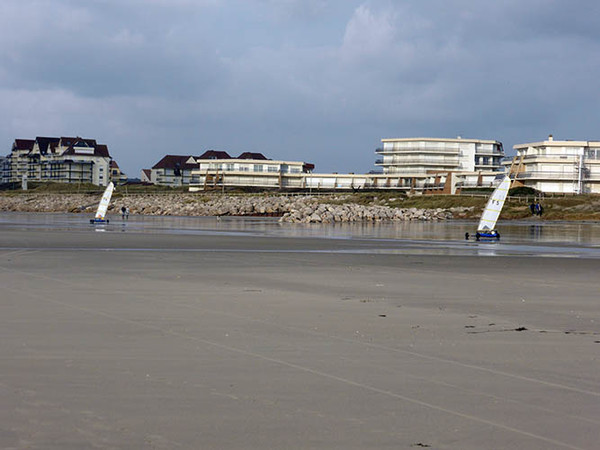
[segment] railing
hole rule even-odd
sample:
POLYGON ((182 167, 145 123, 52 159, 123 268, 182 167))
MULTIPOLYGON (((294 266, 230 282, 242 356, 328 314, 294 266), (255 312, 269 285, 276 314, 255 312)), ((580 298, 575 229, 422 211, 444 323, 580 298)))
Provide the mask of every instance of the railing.
POLYGON ((429 165, 452 166, 459 166, 459 158, 446 158, 442 159, 434 158, 420 157, 418 158, 394 159, 385 164, 389 164, 403 166, 415 165, 424 164, 429 165))
POLYGON ((481 170, 500 171, 504 171, 504 168, 500 166, 502 165, 497 164, 493 164, 489 163, 490 164, 475 164, 476 171, 477 170, 481 170))
POLYGON ((475 150, 475 155, 483 155, 500 156, 504 157, 504 152, 493 150, 475 150))
POLYGON ((383 150, 376 153, 395 154, 393 155, 406 154, 449 154, 458 155, 461 151, 458 149, 446 149, 424 148, 404 148, 402 149, 391 149, 383 150))
POLYGON ((525 160, 546 159, 547 159, 558 162, 565 161, 578 161, 580 156, 576 155, 525 155, 523 159, 525 160))
POLYGON ((572 181, 577 180, 578 174, 575 172, 570 173, 556 172, 535 171, 531 172, 521 172, 517 174, 516 179, 542 179, 561 180, 572 181))

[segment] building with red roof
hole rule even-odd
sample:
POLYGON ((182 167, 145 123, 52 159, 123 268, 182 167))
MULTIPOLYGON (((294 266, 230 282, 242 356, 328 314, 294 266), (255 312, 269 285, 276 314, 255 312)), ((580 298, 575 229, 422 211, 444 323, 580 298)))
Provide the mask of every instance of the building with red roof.
POLYGON ((190 191, 196 191, 214 189, 220 187, 267 188, 281 189, 301 183, 296 181, 301 179, 303 174, 311 173, 314 168, 313 164, 297 161, 285 161, 268 159, 263 153, 245 152, 236 157, 231 157, 225 152, 217 152, 209 150, 196 159, 196 165, 192 173, 192 181, 190 185, 190 191))
POLYGON ((18 182, 24 180, 46 182, 81 183, 90 183, 101 186, 106 186, 112 179, 111 162, 115 164, 118 178, 113 181, 117 182, 126 177, 112 159, 106 145, 97 143, 95 139, 86 139, 79 137, 44 137, 38 136, 34 140, 24 139, 15 139, 11 152, 8 158, 10 162, 7 177, 11 182, 18 182))
POLYGON ((159 185, 174 187, 189 185, 192 180, 192 170, 197 168, 196 157, 189 155, 166 155, 150 169, 142 169, 141 180, 159 185))
POLYGON ((199 156, 183 155, 166 155, 150 169, 142 169, 141 180, 155 184, 174 187, 187 186, 200 186, 206 187, 215 185, 215 180, 221 179, 226 176, 230 179, 236 178, 243 186, 258 187, 280 186, 281 182, 281 175, 308 173, 315 169, 313 164, 295 161, 273 161, 261 153, 251 152, 244 152, 233 158, 227 151, 211 150, 206 151, 199 156))

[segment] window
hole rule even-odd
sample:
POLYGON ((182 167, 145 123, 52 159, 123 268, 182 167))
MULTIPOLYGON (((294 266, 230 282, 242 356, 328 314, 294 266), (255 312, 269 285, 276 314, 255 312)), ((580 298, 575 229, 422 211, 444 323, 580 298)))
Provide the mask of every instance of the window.
POLYGON ((263 165, 261 164, 258 164, 254 165, 254 172, 263 172, 263 165))

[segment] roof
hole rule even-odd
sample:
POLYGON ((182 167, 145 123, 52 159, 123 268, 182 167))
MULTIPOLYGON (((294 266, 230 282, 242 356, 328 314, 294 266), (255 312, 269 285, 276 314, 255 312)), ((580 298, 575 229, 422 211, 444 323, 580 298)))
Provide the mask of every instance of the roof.
POLYGON ((109 157, 110 157, 107 146, 103 144, 97 144, 95 148, 94 156, 109 157))
POLYGON ((52 143, 57 143, 61 140, 60 139, 55 137, 42 137, 38 136, 35 140, 37 143, 40 150, 40 154, 44 155, 47 153, 49 145, 52 143))
POLYGON ((512 147, 515 149, 522 149, 530 147, 592 147, 596 147, 600 146, 600 140, 583 141, 581 140, 554 140, 551 135, 547 140, 536 142, 527 143, 521 144, 517 144, 512 147))
POLYGON ((228 153, 224 151, 208 150, 198 157, 196 158, 199 159, 230 159, 231 157, 228 153))
POLYGON ((461 137, 455 138, 434 138, 418 137, 413 138, 387 138, 381 139, 381 142, 423 142, 463 142, 481 144, 498 144, 501 142, 494 140, 470 139, 461 137))
POLYGON ((37 136, 35 140, 23 139, 15 139, 13 146, 12 151, 31 151, 37 142, 38 149, 41 155, 45 155, 49 153, 57 154, 60 148, 67 148, 61 155, 73 155, 78 153, 76 149, 81 147, 85 147, 89 149, 93 149, 93 153, 88 151, 84 153, 95 156, 110 158, 108 147, 103 144, 97 144, 96 139, 86 139, 79 137, 57 137, 37 136))
POLYGON ((111 160, 109 166, 112 169, 119 169, 119 167, 116 161, 115 160, 111 160))
POLYGON ((270 159, 264 160, 254 160, 234 158, 219 159, 213 160, 204 160, 197 158, 197 162, 206 164, 209 161, 212 163, 220 164, 221 163, 244 163, 248 164, 251 163, 255 163, 271 165, 276 165, 281 164, 298 166, 296 165, 303 165, 314 166, 313 164, 300 161, 294 161, 274 160, 270 159))
POLYGON ((74 144, 79 138, 75 137, 61 137, 60 140, 62 146, 68 147, 74 144))
POLYGON ((236 159, 242 159, 261 160, 266 160, 269 159, 265 157, 262 153, 244 152, 236 159))
POLYGON ((149 179, 151 178, 151 170, 149 169, 142 169, 142 173, 149 179))
POLYGON ((35 142, 34 140, 24 139, 15 139, 15 141, 13 145, 13 151, 17 150, 26 151, 24 150, 30 151, 32 150, 35 142))
POLYGON ((193 161, 195 157, 188 155, 167 155, 151 168, 154 169, 193 169, 199 166, 195 163, 188 163, 191 157, 193 161))
POLYGON ((86 139, 79 137, 60 137, 60 144, 64 147, 72 147, 70 146, 79 147, 96 147, 98 142, 94 139, 86 139))
POLYGON ((68 149, 63 152, 63 155, 72 155, 78 153, 76 149, 77 148, 85 147, 94 149, 93 156, 110 158, 108 147, 104 144, 97 144, 97 141, 93 139, 86 139, 78 137, 74 138, 68 137, 61 137, 60 140, 61 144, 64 146, 68 145, 68 149))

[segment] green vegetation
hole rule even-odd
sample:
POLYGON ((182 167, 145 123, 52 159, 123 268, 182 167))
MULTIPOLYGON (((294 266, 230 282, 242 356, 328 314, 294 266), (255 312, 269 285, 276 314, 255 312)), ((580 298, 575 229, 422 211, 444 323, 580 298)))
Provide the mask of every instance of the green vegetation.
MULTIPOLYGON (((450 195, 416 195, 408 197, 404 194, 393 192, 371 193, 339 194, 334 194, 320 198, 320 203, 375 205, 403 208, 447 209, 454 208, 463 208, 463 211, 455 211, 455 218, 472 219, 479 218, 487 202, 489 194, 480 193, 474 194, 450 195)), ((559 197, 546 196, 540 199, 544 209, 542 220, 600 220, 600 195, 582 195, 559 197)), ((514 219, 527 219, 532 217, 529 207, 530 203, 539 198, 539 193, 533 190, 533 195, 529 188, 518 188, 517 195, 508 197, 501 215, 501 219, 509 220, 514 219)))
POLYGON ((541 202, 544 207, 544 211, 543 218, 551 220, 600 220, 600 196, 596 195, 577 195, 579 196, 547 198, 543 198, 541 202))
POLYGON ((541 195, 541 193, 533 188, 524 186, 518 186, 520 187, 516 187, 509 190, 509 196, 537 196, 541 195))
POLYGON ((133 194, 156 193, 189 193, 189 189, 187 186, 183 187, 173 187, 153 185, 132 184, 128 185, 115 186, 115 192, 120 192, 126 194, 133 194))
POLYGON ((401 207, 421 208, 441 208, 445 209, 452 208, 472 208, 482 211, 487 201, 487 196, 485 195, 470 196, 464 195, 423 195, 421 196, 413 196, 409 198, 403 203, 401 207))
POLYGON ((28 191, 33 191, 37 193, 41 193, 45 192, 50 193, 85 193, 102 192, 105 188, 89 183, 83 183, 73 184, 49 182, 50 183, 34 182, 28 182, 28 191))
POLYGON ((80 193, 84 194, 93 193, 101 193, 105 189, 90 183, 85 183, 73 184, 49 182, 48 183, 34 182, 28 182, 28 187, 27 191, 21 190, 21 183, 15 183, 8 189, 1 191, 3 195, 19 195, 24 193, 49 194, 75 194, 80 193))
MULTIPOLYGON (((12 194, 21 194, 25 192, 36 193, 79 194, 91 194, 102 193, 106 188, 89 183, 67 183, 45 182, 28 182, 28 191, 21 191, 21 183, 16 183, 11 189, 2 191, 3 193, 12 194)), ((115 186, 114 197, 123 194, 166 193, 188 193, 188 187, 181 187, 173 188, 164 186, 150 185, 132 184, 130 185, 121 185, 115 186)))

